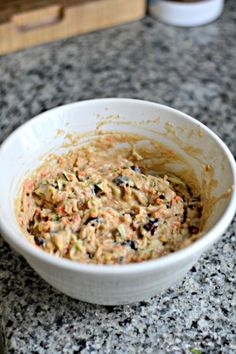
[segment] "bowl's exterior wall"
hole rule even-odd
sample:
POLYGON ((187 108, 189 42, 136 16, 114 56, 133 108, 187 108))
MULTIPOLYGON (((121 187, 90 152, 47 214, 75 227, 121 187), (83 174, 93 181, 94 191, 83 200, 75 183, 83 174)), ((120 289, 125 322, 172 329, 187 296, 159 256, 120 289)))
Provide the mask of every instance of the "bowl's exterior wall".
POLYGON ((92 303, 104 305, 117 305, 133 303, 149 298, 158 294, 163 290, 171 286, 183 278, 186 273, 198 259, 199 255, 194 256, 175 264, 175 267, 169 266, 161 270, 156 270, 145 272, 141 272, 137 274, 118 275, 96 274, 84 274, 81 272, 62 269, 36 261, 35 259, 27 257, 27 261, 36 272, 53 287, 73 298, 92 303))

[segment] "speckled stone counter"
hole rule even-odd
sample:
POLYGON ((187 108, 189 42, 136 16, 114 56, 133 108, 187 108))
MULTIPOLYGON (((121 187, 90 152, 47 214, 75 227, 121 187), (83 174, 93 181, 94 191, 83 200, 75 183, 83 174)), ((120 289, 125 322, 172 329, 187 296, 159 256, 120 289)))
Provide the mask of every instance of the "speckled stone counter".
MULTIPOLYGON (((235 156, 236 152, 235 134, 236 125, 236 5, 234 0, 227 3, 223 16, 216 22, 207 26, 191 29, 169 27, 150 18, 126 25, 57 42, 1 57, 0 62, 0 142, 21 124, 37 114, 55 106, 79 100, 97 97, 130 97, 150 100, 170 105, 195 117, 207 125, 225 141, 235 156)), ((0 353, 50 353, 114 354, 165 353, 236 353, 236 218, 221 240, 201 258, 181 283, 156 297, 133 305, 118 307, 94 306, 71 299, 54 290, 36 275, 20 255, 14 254, 0 237, 0 353)))

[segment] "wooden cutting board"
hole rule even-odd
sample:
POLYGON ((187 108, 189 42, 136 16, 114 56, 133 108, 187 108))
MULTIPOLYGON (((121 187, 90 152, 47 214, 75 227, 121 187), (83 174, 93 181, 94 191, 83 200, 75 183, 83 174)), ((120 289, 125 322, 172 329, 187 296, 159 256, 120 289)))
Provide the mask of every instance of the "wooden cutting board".
POLYGON ((0 2, 0 54, 6 53, 63 38, 104 28, 142 18, 145 14, 146 8, 146 0, 38 0, 34 1, 30 0, 6 0, 0 2))

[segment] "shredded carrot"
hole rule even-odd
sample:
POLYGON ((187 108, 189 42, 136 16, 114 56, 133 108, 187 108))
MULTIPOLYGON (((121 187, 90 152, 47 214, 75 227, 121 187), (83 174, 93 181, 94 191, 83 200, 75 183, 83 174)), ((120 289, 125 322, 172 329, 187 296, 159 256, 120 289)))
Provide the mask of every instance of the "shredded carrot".
POLYGON ((63 157, 59 157, 58 160, 59 164, 63 164, 65 160, 63 157))
POLYGON ((109 142, 113 142, 114 139, 112 138, 114 137, 108 136, 106 140, 109 142))
POLYGON ((43 171, 41 171, 40 174, 41 177, 46 177, 48 173, 43 171))
POLYGON ((59 212, 65 212, 65 206, 63 205, 60 206, 55 209, 59 212))
POLYGON ((156 204, 161 205, 165 202, 162 200, 163 199, 158 198, 156 200, 156 204))

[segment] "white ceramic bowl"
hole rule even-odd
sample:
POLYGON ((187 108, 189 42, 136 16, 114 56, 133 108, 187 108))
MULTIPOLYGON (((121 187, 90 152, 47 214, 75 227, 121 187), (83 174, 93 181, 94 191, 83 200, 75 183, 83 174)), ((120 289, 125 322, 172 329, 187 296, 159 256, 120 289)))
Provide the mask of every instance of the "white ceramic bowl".
POLYGON ((55 151, 62 144, 64 136, 56 133, 58 129, 62 129, 66 132, 86 132, 94 130, 101 119, 108 117, 102 128, 106 130, 119 130, 140 133, 163 142, 184 155, 200 180, 204 175, 203 170, 203 164, 211 164, 217 181, 212 192, 215 196, 219 196, 226 192, 236 181, 235 163, 232 155, 223 142, 209 129, 199 122, 183 113, 168 107, 154 103, 129 99, 98 99, 71 104, 53 109, 40 115, 26 123, 10 135, 0 148, 0 184, 1 188, 0 199, 0 230, 6 241, 17 251, 22 254, 34 270, 51 285, 66 294, 77 299, 93 303, 111 305, 130 303, 156 295, 162 290, 172 285, 182 278, 198 259, 202 253, 222 235, 231 221, 236 210, 236 194, 234 188, 227 196, 216 203, 206 225, 204 236, 200 239, 186 248, 162 258, 136 264, 120 265, 86 265, 49 255, 31 245, 25 238, 18 226, 14 211, 14 202, 19 185, 26 173, 36 167, 39 163, 39 157, 49 151, 55 151), (192 147, 196 148, 193 158, 185 151, 193 151, 192 147))

